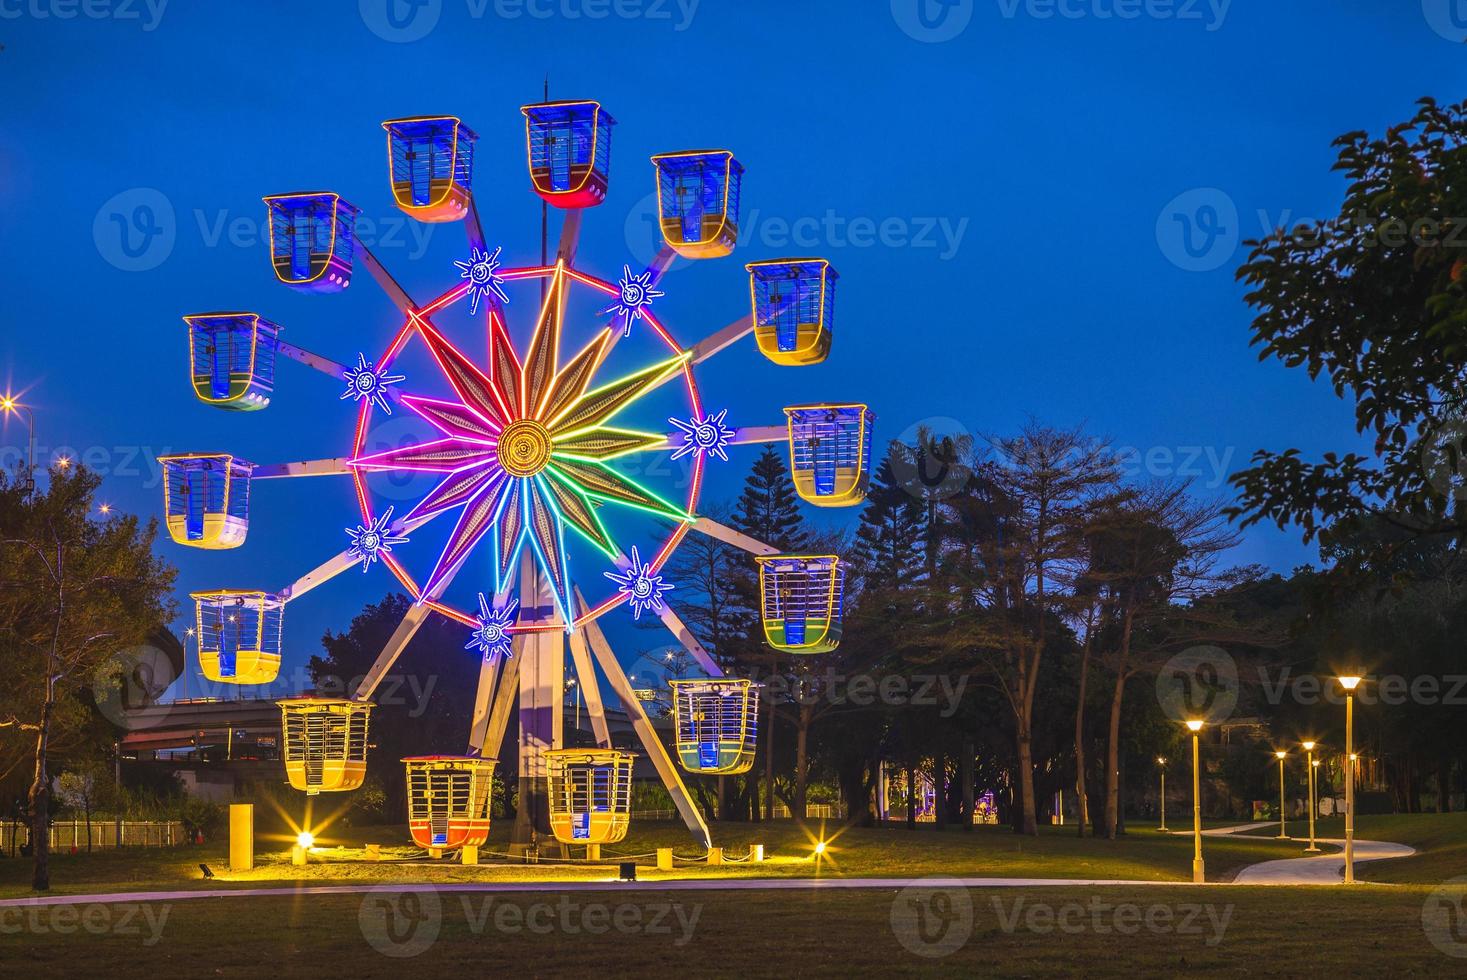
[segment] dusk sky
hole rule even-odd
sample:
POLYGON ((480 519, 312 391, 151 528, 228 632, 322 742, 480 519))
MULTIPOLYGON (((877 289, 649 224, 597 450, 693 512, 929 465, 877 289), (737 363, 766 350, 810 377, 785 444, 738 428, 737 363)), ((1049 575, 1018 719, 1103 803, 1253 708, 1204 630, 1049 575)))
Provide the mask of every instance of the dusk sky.
MULTIPOLYGON (((271 276, 261 196, 293 190, 334 189, 363 209, 364 241, 418 298, 452 288, 467 250, 459 225, 418 225, 393 207, 384 164, 384 118, 455 113, 480 134, 474 187, 488 238, 514 266, 538 260, 540 207, 526 176, 521 104, 539 101, 547 73, 553 98, 596 98, 617 118, 609 200, 587 214, 578 265, 610 281, 654 252, 652 153, 727 146, 747 167, 740 246, 730 258, 675 267, 656 310, 687 345, 747 312, 746 261, 792 255, 829 257, 841 274, 834 352, 818 367, 776 367, 745 340, 698 370, 705 403, 743 426, 782 423, 785 404, 866 400, 876 412, 878 446, 925 420, 953 419, 976 434, 1009 434, 1028 419, 1087 428, 1127 449, 1136 477, 1190 476, 1199 495, 1219 498, 1255 449, 1298 447, 1308 456, 1356 445, 1350 407, 1300 372, 1258 361, 1234 270, 1247 253, 1240 243, 1278 225, 1336 214, 1344 181, 1330 172, 1336 135, 1405 120, 1421 95, 1454 100, 1467 77, 1450 1, 1128 2, 1121 0, 740 0, 444 0, 253 4, 249 15, 203 3, 0 4, 0 271, 4 383, 36 412, 41 462, 65 451, 104 473, 104 499, 143 516, 161 513, 158 454, 229 450, 260 464, 346 455, 353 415, 337 381, 284 362, 267 411, 231 414, 198 403, 188 387, 183 313, 252 309, 286 326, 285 339, 345 363, 382 349, 402 319, 364 272, 344 295, 295 294, 271 276)), ((346 546, 345 529, 361 520, 345 478, 257 482, 248 543, 219 553, 160 544, 180 570, 179 595, 210 586, 280 588, 346 546)), ((347 573, 288 607, 287 671, 319 651, 319 637, 398 585, 382 568, 347 573)), ((1286 570, 1317 557, 1292 531, 1252 528, 1229 560, 1286 570)), ((711 469, 704 504, 733 497, 758 449, 745 446, 711 469)), ((9 420, 0 443, 9 466, 24 452, 25 428, 9 420)), ((608 585, 588 563, 580 574, 603 596, 608 585)), ((671 639, 638 631, 629 647, 671 639)))

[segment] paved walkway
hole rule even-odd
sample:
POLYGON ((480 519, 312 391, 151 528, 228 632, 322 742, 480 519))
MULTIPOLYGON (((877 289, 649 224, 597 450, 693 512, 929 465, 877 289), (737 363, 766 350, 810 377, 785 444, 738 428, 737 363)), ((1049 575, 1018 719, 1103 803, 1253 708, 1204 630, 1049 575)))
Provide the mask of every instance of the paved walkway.
MULTIPOLYGON (((1245 867, 1234 878, 1234 884, 1262 885, 1303 884, 1325 885, 1343 883, 1344 857, 1342 851, 1336 853, 1267 861, 1245 867)), ((1414 848, 1399 843, 1355 840, 1354 859, 1356 864, 1373 861, 1411 856, 1416 853, 1414 848)), ((1318 838, 1316 843, 1337 846, 1343 849, 1344 839, 1318 838)))

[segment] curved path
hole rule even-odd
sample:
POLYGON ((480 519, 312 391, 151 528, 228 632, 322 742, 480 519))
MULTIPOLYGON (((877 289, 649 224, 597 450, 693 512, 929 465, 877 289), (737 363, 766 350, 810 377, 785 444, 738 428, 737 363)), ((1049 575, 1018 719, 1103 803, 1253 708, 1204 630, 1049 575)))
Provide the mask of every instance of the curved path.
MULTIPOLYGON (((1343 883, 1344 856, 1342 852, 1296 858, 1273 860, 1247 866, 1238 872, 1233 883, 1255 885, 1298 884, 1328 885, 1343 883)), ((1356 839, 1354 847, 1354 860, 1356 864, 1373 861, 1411 856, 1416 853, 1415 849, 1404 844, 1356 839)), ((1336 845, 1343 849, 1344 839, 1318 838, 1316 843, 1336 845)))

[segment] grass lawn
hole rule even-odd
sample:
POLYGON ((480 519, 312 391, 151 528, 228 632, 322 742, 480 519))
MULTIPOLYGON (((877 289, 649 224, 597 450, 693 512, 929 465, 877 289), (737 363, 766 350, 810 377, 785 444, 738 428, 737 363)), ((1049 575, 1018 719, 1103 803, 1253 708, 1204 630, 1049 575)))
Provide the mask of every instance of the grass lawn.
MULTIPOLYGON (((642 822, 621 845, 603 848, 603 865, 578 865, 485 863, 474 867, 420 858, 421 852, 402 844, 408 839, 403 826, 326 830, 317 835, 322 846, 306 868, 292 867, 286 840, 257 838, 257 869, 239 874, 228 873, 225 840, 199 846, 52 855, 52 891, 59 895, 111 890, 247 887, 288 882, 416 881, 446 883, 458 881, 605 880, 608 864, 623 856, 637 856, 641 877, 895 877, 935 875, 1190 881, 1191 838, 1138 829, 1118 841, 1079 839, 1067 828, 1044 827, 1038 838, 1023 838, 1001 827, 976 827, 973 832, 893 829, 823 830, 817 823, 805 831, 788 820, 768 825, 727 824, 715 826, 714 838, 733 859, 745 855, 753 842, 765 844, 767 861, 710 867, 693 859, 700 853, 681 824, 642 822), (658 874, 653 854, 657 847, 671 847, 681 859, 673 872, 658 874), (380 842, 385 861, 369 863, 359 845, 380 842), (813 859, 814 843, 823 834, 829 836, 828 855, 817 864, 813 859), (205 883, 197 866, 207 862, 219 879, 205 883)), ((1264 838, 1208 838, 1204 845, 1209 880, 1226 881, 1242 865, 1296 854, 1297 846, 1264 838)), ((29 895, 29 861, 0 858, 0 898, 29 895)), ((504 851, 509 830, 508 821, 496 828, 486 851, 504 851)))
POLYGON ((0 917, 0 973, 15 976, 198 977, 323 977, 477 976, 511 963, 516 973, 549 976, 711 975, 716 976, 987 975, 1033 977, 1127 977, 1193 974, 1265 977, 1385 975, 1444 976, 1460 971, 1465 960, 1449 956, 1428 940, 1421 921, 1426 888, 1117 887, 1113 888, 972 889, 946 892, 943 906, 924 896, 884 889, 836 892, 608 892, 501 896, 440 891, 388 917, 382 896, 333 896, 304 899, 224 899, 149 905, 151 919, 117 908, 98 907, 88 928, 73 919, 0 917), (378 949, 420 953, 410 958, 389 957, 378 949), (914 902, 932 912, 919 923, 914 902))

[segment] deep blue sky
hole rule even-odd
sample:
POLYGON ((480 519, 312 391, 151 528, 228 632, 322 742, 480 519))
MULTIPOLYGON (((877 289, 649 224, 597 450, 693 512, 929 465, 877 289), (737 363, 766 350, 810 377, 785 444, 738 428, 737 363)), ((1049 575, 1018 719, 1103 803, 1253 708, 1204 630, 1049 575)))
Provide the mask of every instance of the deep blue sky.
MULTIPOLYGON (((652 152, 728 145, 746 165, 744 240, 734 257, 670 273, 660 311, 687 342, 740 315, 748 299, 742 261, 804 252, 829 256, 843 273, 835 353, 818 368, 775 368, 745 342, 700 372, 706 400, 746 425, 778 422, 784 403, 868 399, 879 415, 879 440, 930 417, 953 417, 975 432, 1008 433, 1032 415, 1055 424, 1079 423, 1149 457, 1156 476, 1190 465, 1201 493, 1225 494, 1219 475, 1242 467, 1256 447, 1338 448, 1354 441, 1349 408, 1299 373, 1255 361, 1231 245, 1278 222, 1331 214, 1342 194, 1329 141, 1344 130, 1381 128, 1409 115, 1416 97, 1460 98, 1467 72, 1444 1, 1297 0, 1287 4, 1239 0, 1219 20, 1214 3, 1153 3, 1166 16, 1114 17, 1115 0, 970 0, 945 11, 931 0, 925 29, 911 0, 666 0, 456 0, 401 5, 395 29, 380 0, 332 3, 169 3, 162 9, 96 0, 86 12, 63 0, 0 0, 0 327, 0 370, 37 410, 42 448, 70 447, 107 473, 103 495, 120 508, 157 514, 161 500, 152 459, 165 450, 232 449, 260 463, 343 454, 349 422, 334 382, 291 363, 281 368, 275 403, 265 413, 225 414, 194 402, 186 384, 183 312, 253 308, 287 325, 287 338, 343 361, 382 346, 397 317, 366 275, 345 296, 300 296, 273 282, 259 234, 262 194, 321 186, 341 191, 374 220, 397 223, 385 176, 381 119, 411 114, 458 113, 481 134, 476 185, 489 236, 518 261, 537 253, 539 208, 524 171, 521 103, 537 100, 546 72, 555 97, 599 98, 618 119, 610 200, 589 216, 580 263, 608 279, 648 252, 652 152), (163 232, 137 260, 127 258, 113 216, 133 217, 149 203, 163 232), (787 226, 804 218, 816 240, 791 245, 787 226), (884 240, 861 238, 859 218, 886 229, 884 240)), ((340 548, 356 516, 345 480, 259 484, 249 542, 236 552, 202 553, 164 544, 181 569, 180 588, 285 584, 340 548)), ((392 584, 381 570, 346 575, 290 607, 287 628, 291 664, 316 652, 318 639, 392 584)), ((389 231, 375 250, 413 291, 428 296, 452 285, 463 239, 457 226, 436 226, 420 248, 418 226, 389 231)), ((1314 556, 1293 534, 1254 528, 1233 558, 1287 569, 1314 556)), ((730 494, 754 453, 745 449, 704 499, 730 494)), ((3 431, 10 462, 24 435, 13 422, 3 431)))

